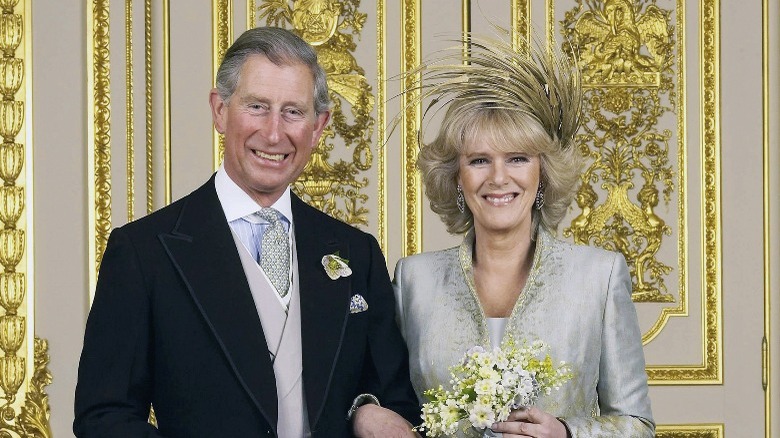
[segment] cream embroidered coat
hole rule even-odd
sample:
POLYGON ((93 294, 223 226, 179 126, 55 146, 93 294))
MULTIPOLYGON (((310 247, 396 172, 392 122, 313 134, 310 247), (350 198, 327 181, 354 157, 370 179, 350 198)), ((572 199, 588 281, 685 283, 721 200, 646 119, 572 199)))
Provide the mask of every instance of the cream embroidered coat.
MULTIPOLYGON (((640 333, 635 309, 630 297, 631 279, 624 258, 619 254, 589 247, 573 245, 558 240, 540 228, 531 273, 507 324, 505 335, 530 342, 539 339, 550 345, 553 360, 570 363, 576 376, 558 391, 540 399, 538 406, 566 422, 574 437, 653 437, 654 433, 640 333)), ((490 346, 485 316, 474 291, 471 259, 474 237, 472 229, 459 247, 407 257, 397 263, 394 280, 398 323, 409 349, 411 380, 422 403, 424 390, 442 385, 449 388, 449 367, 461 360, 468 349, 476 345, 490 346)), ((463 435, 475 435, 474 428, 463 435)))

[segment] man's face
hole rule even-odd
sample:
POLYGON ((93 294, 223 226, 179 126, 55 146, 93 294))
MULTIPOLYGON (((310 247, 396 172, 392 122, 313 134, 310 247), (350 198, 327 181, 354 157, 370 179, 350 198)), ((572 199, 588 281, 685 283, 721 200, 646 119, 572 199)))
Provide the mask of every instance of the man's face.
POLYGON ((225 135, 224 167, 229 177, 261 206, 268 207, 276 201, 303 170, 317 144, 329 117, 328 111, 315 116, 313 76, 307 66, 298 63, 277 66, 262 55, 250 55, 242 66, 236 88, 228 103, 221 99, 215 89, 211 91, 210 101, 214 123, 217 131, 225 135))

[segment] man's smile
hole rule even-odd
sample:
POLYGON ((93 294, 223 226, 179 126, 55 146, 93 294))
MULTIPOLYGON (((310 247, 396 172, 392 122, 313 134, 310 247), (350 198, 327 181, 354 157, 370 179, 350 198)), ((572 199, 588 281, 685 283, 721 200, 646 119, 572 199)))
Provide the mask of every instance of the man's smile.
POLYGON ((276 162, 280 162, 287 158, 290 154, 270 154, 263 152, 259 150, 253 150, 254 154, 259 157, 268 160, 276 162))

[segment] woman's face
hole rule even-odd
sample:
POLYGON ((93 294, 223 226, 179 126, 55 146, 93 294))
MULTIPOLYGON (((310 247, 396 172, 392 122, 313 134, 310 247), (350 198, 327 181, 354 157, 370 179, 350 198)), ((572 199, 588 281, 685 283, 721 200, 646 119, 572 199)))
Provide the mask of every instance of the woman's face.
POLYGON ((466 140, 464 149, 459 158, 459 169, 458 182, 462 187, 466 203, 473 214, 475 229, 498 232, 513 232, 522 231, 525 226, 529 233, 532 222, 532 210, 540 179, 540 161, 538 156, 517 152, 509 153, 499 151, 487 143, 478 139, 466 140))

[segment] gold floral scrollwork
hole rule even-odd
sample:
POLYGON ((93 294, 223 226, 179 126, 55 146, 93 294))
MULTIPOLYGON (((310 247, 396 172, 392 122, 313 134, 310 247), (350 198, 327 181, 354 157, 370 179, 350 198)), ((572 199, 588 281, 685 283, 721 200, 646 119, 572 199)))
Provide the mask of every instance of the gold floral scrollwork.
POLYGON ((25 120, 27 95, 22 88, 30 77, 25 75, 25 55, 18 57, 17 53, 25 35, 25 26, 30 24, 20 12, 29 13, 30 4, 29 0, 19 7, 19 0, 0 0, 0 135, 2 139, 0 146, 0 226, 0 307, 0 352, 0 438, 32 437, 37 438, 51 438, 48 398, 43 389, 52 381, 48 368, 47 342, 36 338, 31 334, 33 318, 28 313, 27 300, 33 299, 27 292, 29 271, 26 267, 29 254, 27 234, 31 228, 31 217, 24 217, 28 174, 24 174, 26 151, 31 146, 21 128, 31 121, 25 120), (28 351, 35 356, 28 357, 28 351))
POLYGON ((623 253, 632 272, 634 302, 674 302, 676 298, 667 292, 665 278, 673 269, 658 259, 657 255, 665 236, 671 235, 672 229, 656 212, 660 197, 668 205, 675 188, 674 171, 669 161, 669 147, 672 131, 658 127, 664 116, 676 112, 674 81, 673 27, 670 21, 671 11, 661 10, 650 0, 578 0, 577 7, 567 12, 562 23, 563 31, 571 46, 563 45, 580 63, 584 88, 583 127, 577 137, 577 146, 587 162, 575 199, 581 212, 563 232, 580 244, 592 244, 623 253), (601 194, 594 188, 598 184, 602 190, 601 194))
POLYGON ((333 102, 332 112, 332 122, 326 129, 308 164, 294 185, 294 190, 304 199, 324 212, 353 225, 367 225, 367 210, 364 206, 369 197, 360 191, 368 185, 368 179, 359 175, 370 169, 373 163, 371 144, 375 121, 371 114, 376 103, 371 88, 366 79, 364 69, 360 67, 352 53, 357 48, 352 35, 359 35, 367 18, 366 14, 358 12, 359 0, 334 1, 330 0, 296 0, 291 7, 287 0, 270 0, 257 7, 258 20, 265 19, 268 25, 292 27, 301 37, 314 46, 321 64, 327 73, 330 95, 333 102), (348 148, 353 148, 351 161, 331 159, 337 137, 348 148))

